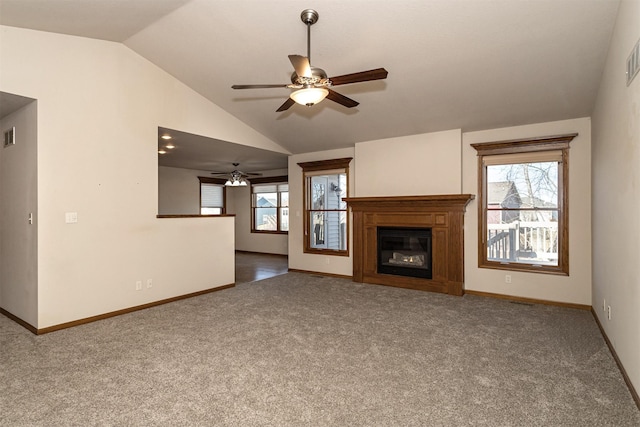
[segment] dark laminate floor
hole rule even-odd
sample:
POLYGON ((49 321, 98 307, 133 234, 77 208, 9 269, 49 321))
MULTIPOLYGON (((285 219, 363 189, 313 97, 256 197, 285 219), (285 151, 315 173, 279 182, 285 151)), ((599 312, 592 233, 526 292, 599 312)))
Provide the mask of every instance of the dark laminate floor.
POLYGON ((235 266, 236 284, 250 282, 264 279, 286 273, 288 270, 288 257, 285 255, 263 254, 244 252, 236 252, 235 259, 235 266))

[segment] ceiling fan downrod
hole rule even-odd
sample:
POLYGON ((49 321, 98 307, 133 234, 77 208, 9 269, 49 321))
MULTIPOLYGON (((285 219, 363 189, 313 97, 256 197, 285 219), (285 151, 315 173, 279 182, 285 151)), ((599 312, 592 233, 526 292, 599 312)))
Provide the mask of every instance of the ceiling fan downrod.
POLYGON ((307 9, 302 11, 301 16, 300 15, 302 21, 307 27, 307 57, 310 65, 311 62, 310 48, 310 42, 311 26, 317 22, 319 18, 319 14, 315 10, 311 9, 307 9))

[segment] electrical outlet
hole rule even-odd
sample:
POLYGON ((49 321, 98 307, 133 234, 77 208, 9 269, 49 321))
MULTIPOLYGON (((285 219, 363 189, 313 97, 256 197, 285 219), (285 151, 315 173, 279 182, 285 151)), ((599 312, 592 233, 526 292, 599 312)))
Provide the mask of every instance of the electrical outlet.
POLYGON ((146 286, 148 288, 152 288, 153 284, 152 286, 152 279, 147 279, 146 286))
POLYGON ((326 264, 329 265, 330 263, 330 258, 328 257, 326 257, 326 264))
POLYGON ((608 320, 611 320, 611 307, 609 306, 607 306, 607 314, 608 320))
POLYGON ((603 299, 603 311, 606 311, 606 306, 607 308, 606 303, 606 299, 603 299))
POLYGON ((142 290, 142 281, 140 280, 138 281, 136 281, 136 290, 138 291, 142 290))
POLYGON ((505 275, 505 283, 512 283, 512 280, 511 275, 507 275, 509 274, 505 275))

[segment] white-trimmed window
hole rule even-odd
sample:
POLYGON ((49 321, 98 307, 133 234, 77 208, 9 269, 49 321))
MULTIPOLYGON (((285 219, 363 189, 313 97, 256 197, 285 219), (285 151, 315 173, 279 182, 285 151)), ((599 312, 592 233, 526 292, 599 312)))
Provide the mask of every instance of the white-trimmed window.
POLYGON ((286 181, 287 177, 277 177, 255 178, 251 180, 251 193, 252 226, 251 231, 257 233, 287 233, 289 229, 289 187, 286 181))
POLYGON ((479 154, 479 228, 478 257, 479 267, 569 275, 568 214, 568 157, 569 143, 577 134, 550 137, 472 144, 479 154))

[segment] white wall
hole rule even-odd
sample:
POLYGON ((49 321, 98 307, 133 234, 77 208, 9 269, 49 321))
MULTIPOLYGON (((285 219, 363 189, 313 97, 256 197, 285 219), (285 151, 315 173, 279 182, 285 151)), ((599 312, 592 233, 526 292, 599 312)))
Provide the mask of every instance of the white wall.
POLYGON ((497 270, 477 267, 478 251, 478 206, 477 199, 468 204, 465 219, 465 289, 521 297, 585 305, 591 305, 591 272, 589 267, 591 260, 591 217, 590 212, 591 194, 591 135, 590 120, 586 118, 545 123, 475 132, 463 133, 463 193, 478 194, 477 151, 469 144, 574 133, 580 134, 570 143, 569 156, 569 276, 497 270), (512 275, 512 284, 505 283, 505 274, 512 275))
POLYGON ((202 171, 189 169, 158 166, 158 214, 163 215, 196 215, 200 214, 200 182, 198 177, 210 177, 210 171, 202 171))
MULTIPOLYGON (((250 185, 246 187, 237 187, 228 189, 227 194, 227 199, 228 213, 236 215, 235 242, 236 250, 262 253, 288 255, 288 234, 277 234, 255 233, 251 233, 251 189, 250 185)), ((263 171, 261 177, 276 176, 283 176, 288 174, 287 168, 279 170, 263 171)))
MULTIPOLYGON (((235 215, 235 248, 242 251, 288 255, 288 235, 282 234, 251 233, 251 197, 250 186, 244 187, 226 187, 226 214, 235 215)), ((169 167, 159 167, 158 199, 158 213, 166 215, 181 214, 200 214, 200 190, 199 176, 209 176, 211 172, 169 167)), ((287 175, 287 169, 262 171, 263 177, 287 175)))
POLYGON ((122 44, 2 26, 0 30, 0 90, 38 99, 38 318, 36 327, 43 328, 99 314, 232 283, 234 279, 233 254, 233 217, 181 219, 158 219, 157 127, 161 126, 227 141, 285 153, 286 151, 139 56, 122 44), (153 278, 153 288, 135 291, 135 281, 153 278), (64 224, 65 212, 78 212, 78 224, 64 224))
POLYGON ((358 161, 355 177, 355 193, 358 197, 375 196, 392 196, 439 194, 460 194, 462 186, 461 155, 461 129, 386 139, 355 144, 355 156, 358 161))
POLYGON ((593 115, 593 298, 594 310, 636 390, 640 390, 640 220, 638 216, 640 209, 640 74, 627 88, 625 79, 626 61, 633 46, 640 38, 640 0, 623 0, 620 5, 617 19, 593 115), (612 317, 609 321, 602 307, 604 299, 612 311, 612 317))
POLYGON ((505 272, 500 270, 479 269, 477 265, 477 201, 473 201, 468 205, 465 217, 465 289, 546 300, 591 305, 591 274, 589 268, 582 267, 590 264, 590 146, 591 142, 589 118, 467 133, 455 130, 359 143, 354 147, 357 164, 355 178, 356 197, 470 193, 476 195, 478 191, 477 176, 477 153, 469 144, 476 143, 578 132, 579 136, 572 142, 570 152, 570 259, 571 273, 569 277, 544 274, 509 272, 512 277, 512 284, 506 284, 504 278, 505 272))
MULTIPOLYGON (((304 253, 303 218, 304 211, 303 178, 302 170, 298 163, 303 162, 353 157, 355 153, 353 148, 347 148, 311 153, 299 154, 290 156, 288 166, 289 176, 290 210, 289 255, 289 268, 293 269, 351 276, 353 271, 352 260, 353 253, 352 230, 352 217, 349 218, 349 256, 335 256, 304 253)), ((348 187, 350 196, 354 195, 355 174, 356 162, 354 158, 349 165, 349 180, 348 187)))
POLYGON ((28 218, 30 212, 37 219, 37 166, 36 162, 37 146, 37 102, 34 101, 17 111, 3 118, 0 122, 0 135, 15 126, 16 144, 4 148, 0 147, 0 307, 34 326, 37 320, 37 220, 29 225, 28 218))

